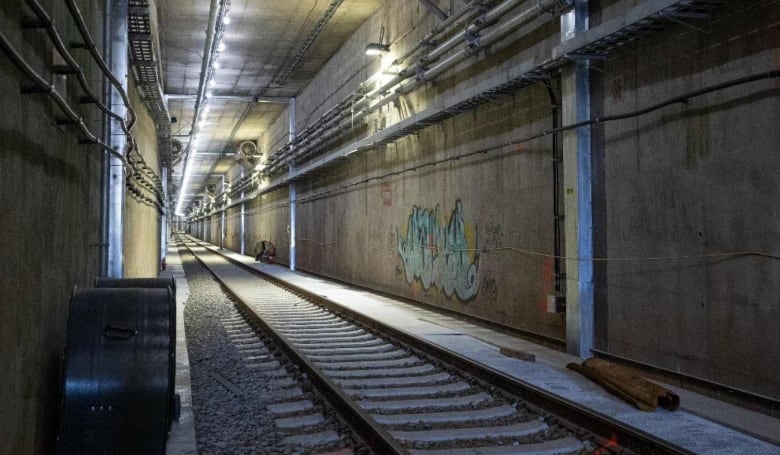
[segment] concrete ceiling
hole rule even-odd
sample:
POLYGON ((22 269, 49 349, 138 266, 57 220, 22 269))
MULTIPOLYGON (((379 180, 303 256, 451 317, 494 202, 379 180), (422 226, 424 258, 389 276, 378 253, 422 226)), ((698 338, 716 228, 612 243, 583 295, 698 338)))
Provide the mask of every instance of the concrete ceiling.
MULTIPOLYGON (((190 199, 202 193, 205 185, 219 181, 217 175, 225 173, 235 162, 231 155, 238 141, 258 139, 287 107, 287 99, 298 94, 354 31, 376 10, 383 0, 343 0, 303 57, 285 79, 284 74, 333 1, 329 0, 221 0, 229 2, 229 23, 226 27, 222 41, 227 48, 219 56, 220 68, 215 71, 208 122, 201 125, 198 153, 192 163, 191 177, 184 208, 190 199), (254 97, 277 98, 280 102, 251 102, 254 97)), ((172 135, 186 146, 192 125, 196 94, 198 90, 210 8, 209 0, 158 0, 160 40, 164 90, 168 98, 169 113, 179 121, 172 125, 172 135)), ((180 188, 184 162, 174 165, 173 183, 180 188)))

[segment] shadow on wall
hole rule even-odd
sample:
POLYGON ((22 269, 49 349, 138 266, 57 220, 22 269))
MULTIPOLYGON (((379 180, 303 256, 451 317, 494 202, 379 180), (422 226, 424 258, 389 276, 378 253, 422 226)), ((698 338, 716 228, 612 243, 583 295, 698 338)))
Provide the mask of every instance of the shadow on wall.
POLYGON ((691 119, 711 115, 718 112, 726 112, 738 107, 749 106, 757 102, 780 97, 780 87, 773 87, 761 91, 749 94, 725 101, 700 107, 688 108, 687 106, 683 111, 663 116, 651 122, 640 125, 632 125, 632 127, 610 136, 609 140, 612 142, 617 142, 630 139, 640 134, 651 132, 661 127, 678 121, 691 119))
MULTIPOLYGON (((11 155, 17 156, 24 160, 26 166, 37 168, 45 168, 48 175, 59 177, 69 182, 78 182, 82 173, 79 168, 64 160, 57 154, 47 154, 46 151, 54 151, 52 147, 47 147, 43 144, 32 141, 26 136, 18 131, 14 130, 0 129, 0 135, 3 139, 3 147, 0 147, 0 158, 5 158, 11 155), (14 143, 18 145, 18 149, 13 147, 14 143)), ((82 153, 88 154, 93 152, 85 149, 82 153)))

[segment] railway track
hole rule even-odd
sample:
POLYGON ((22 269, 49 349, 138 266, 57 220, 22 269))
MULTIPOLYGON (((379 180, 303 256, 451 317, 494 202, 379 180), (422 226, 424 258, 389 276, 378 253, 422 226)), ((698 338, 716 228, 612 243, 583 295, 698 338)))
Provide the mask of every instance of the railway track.
POLYGON ((573 414, 581 421, 580 410, 562 409, 563 403, 554 403, 555 414, 538 406, 549 400, 528 400, 529 391, 505 386, 506 377, 493 382, 484 371, 475 375, 471 367, 464 372, 457 359, 433 357, 420 349, 421 345, 411 345, 379 332, 376 328, 319 305, 296 290, 287 289, 246 269, 190 239, 184 239, 184 244, 238 301, 244 315, 272 336, 289 357, 293 359, 366 442, 378 453, 414 454, 418 455, 618 453, 688 453, 660 441, 652 441, 645 433, 626 434, 626 429, 603 419, 581 426, 571 424, 573 414), (628 442, 631 449, 615 444, 616 440, 628 442))
MULTIPOLYGON (((243 367, 249 372, 249 369, 274 390, 274 398, 272 403, 266 406, 266 411, 273 416, 275 427, 286 435, 280 444, 293 450, 322 451, 334 449, 343 443, 342 436, 324 414, 323 410, 318 408, 309 393, 305 392, 300 380, 290 373, 274 354, 272 347, 262 340, 244 317, 237 312, 221 319, 221 323, 228 337, 240 354, 243 367)), ((214 371, 213 377, 224 386, 241 397, 241 390, 214 371)))
POLYGON ((189 345, 198 441, 198 449, 204 453, 266 453, 270 454, 343 453, 366 455, 371 452, 360 438, 329 404, 293 361, 282 352, 273 338, 262 332, 241 313, 233 300, 228 298, 208 270, 200 266, 192 255, 186 254, 183 264, 188 268, 187 277, 195 300, 190 300, 185 310, 185 320, 190 330, 189 345))

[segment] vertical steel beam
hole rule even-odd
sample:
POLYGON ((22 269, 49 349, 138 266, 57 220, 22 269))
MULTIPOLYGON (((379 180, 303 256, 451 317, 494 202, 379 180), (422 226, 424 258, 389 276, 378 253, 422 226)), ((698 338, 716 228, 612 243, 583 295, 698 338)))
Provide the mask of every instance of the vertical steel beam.
MULTIPOLYGON (((123 278, 124 214, 124 195, 125 187, 123 162, 112 155, 108 160, 107 173, 104 177, 104 182, 108 187, 106 191, 108 206, 107 238, 108 242, 107 253, 106 276, 116 278, 123 278)), ((124 89, 127 90, 128 64, 128 0, 106 0, 107 27, 104 34, 108 40, 106 50, 108 54, 109 65, 112 72, 120 81, 124 89)), ((110 118, 107 122, 107 143, 120 153, 124 153, 126 148, 126 138, 118 122, 110 118)), ((126 111, 124 101, 117 90, 112 90, 109 85, 107 93, 111 109, 124 118, 126 111)))
MULTIPOLYGON (((161 262, 165 258, 167 251, 167 243, 170 219, 166 210, 161 217, 161 221, 160 225, 161 229, 160 246, 160 258, 161 262)), ((167 185, 168 179, 168 170, 167 166, 163 165, 161 171, 161 177, 163 193, 163 200, 168 201, 167 185)))
MULTIPOLYGON (((289 185, 289 199, 290 203, 289 214, 290 218, 289 227, 289 267, 292 272, 296 269, 296 199, 297 201, 296 184, 292 180, 289 185)), ((296 97, 291 97, 289 103, 289 141, 292 145, 296 135, 296 97)), ((295 171, 295 164, 294 161, 290 163, 289 171, 292 176, 295 171)), ((291 146, 290 154, 293 154, 294 150, 291 146)))
MULTIPOLYGON (((108 276, 109 265, 109 230, 110 220, 109 216, 110 210, 110 154, 104 150, 101 165, 101 188, 100 237, 99 276, 108 276)), ((109 127, 110 120, 106 117, 103 123, 103 135, 104 142, 110 136, 109 127)))
MULTIPOLYGON (((226 210, 222 210, 220 216, 220 249, 224 249, 224 246, 226 234, 226 210)), ((221 177, 222 180, 221 193, 224 194, 226 190, 226 180, 224 174, 221 177)))
MULTIPOLYGON (((99 276, 108 276, 109 270, 109 237, 110 215, 110 171, 111 155, 104 150, 101 165, 101 183, 100 244, 99 276)), ((111 56, 111 22, 111 10, 112 4, 110 0, 104 0, 103 5, 104 9, 103 24, 103 54, 109 65, 111 56)), ((103 140, 106 144, 110 144, 111 134, 111 118, 108 114, 104 114, 102 120, 102 132, 103 140)), ((105 102, 111 99, 112 85, 108 78, 104 76, 102 80, 102 95, 105 102)))
MULTIPOLYGON (((240 254, 244 255, 246 250, 245 245, 245 202, 242 202, 240 206, 240 254)), ((239 181, 242 181, 245 175, 244 171, 242 169, 239 181)), ((240 196, 242 201, 243 201, 245 197, 245 193, 243 188, 240 196)))
MULTIPOLYGON (((582 127, 574 131, 565 133, 563 138, 564 156, 564 181, 565 233, 566 256, 573 259, 568 259, 566 266, 568 280, 566 300, 566 336, 567 352, 582 358, 592 357, 594 329, 593 268, 593 240, 591 127, 582 127)), ((591 99, 590 86, 590 66, 588 60, 583 60, 564 70, 562 79, 564 124, 579 122, 590 118, 591 99)), ((588 29, 588 0, 576 0, 574 9, 562 16, 562 39, 566 40, 588 29)))

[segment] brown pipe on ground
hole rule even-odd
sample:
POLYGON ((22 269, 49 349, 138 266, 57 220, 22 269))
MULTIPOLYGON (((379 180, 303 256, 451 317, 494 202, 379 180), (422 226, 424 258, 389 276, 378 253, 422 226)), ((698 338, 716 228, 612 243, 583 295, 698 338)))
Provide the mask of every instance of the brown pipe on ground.
POLYGON ((609 362, 602 359, 592 358, 585 361, 582 365, 570 362, 567 367, 584 375, 623 400, 646 412, 655 411, 659 406, 671 411, 675 410, 679 407, 680 401, 679 396, 660 385, 650 381, 641 376, 636 370, 609 362))

